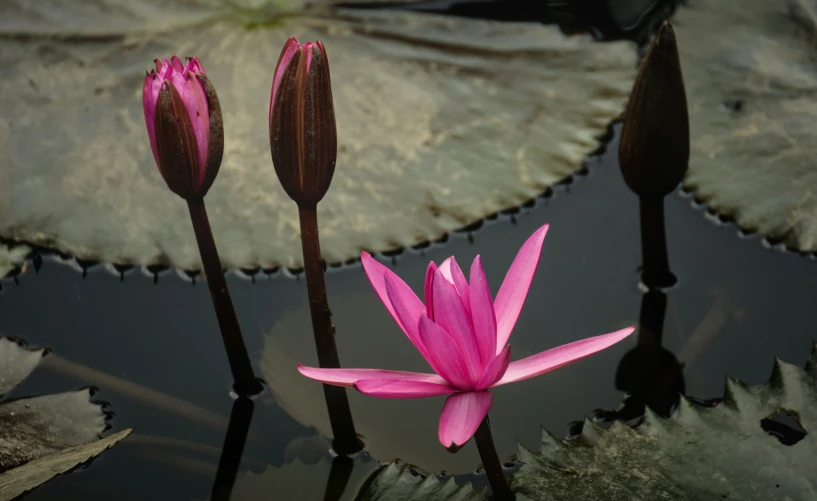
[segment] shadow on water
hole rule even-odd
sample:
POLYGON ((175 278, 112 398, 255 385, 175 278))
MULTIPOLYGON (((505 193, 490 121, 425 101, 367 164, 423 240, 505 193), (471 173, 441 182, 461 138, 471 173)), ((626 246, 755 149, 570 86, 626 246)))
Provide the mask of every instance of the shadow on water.
MULTIPOLYGON (((611 418, 637 420, 646 406, 667 415, 681 393, 704 399, 722 396, 725 373, 752 384, 766 382, 775 356, 801 366, 809 355, 815 320, 809 292, 817 288, 817 274, 810 259, 764 246, 758 237, 742 235, 676 192, 666 198, 665 212, 672 269, 680 281, 673 290, 643 292, 638 288, 640 257, 638 201, 623 183, 617 165, 618 126, 605 151, 587 161, 587 172, 512 215, 486 221, 478 231, 451 234, 445 244, 383 257, 419 293, 428 260, 439 262, 452 254, 466 264, 479 252, 494 292, 521 243, 541 224, 551 223, 538 271, 512 339, 514 360, 559 344, 639 323, 638 338, 551 374, 497 390, 491 420, 500 457, 511 457, 518 441, 536 449, 541 426, 564 436, 568 423, 599 408, 616 408, 622 391, 629 396, 611 418)), ((54 390, 55 373, 66 390, 93 383, 116 412, 113 428, 135 427, 134 435, 87 468, 52 480, 25 499, 253 499, 238 490, 276 471, 311 495, 297 499, 342 500, 358 485, 354 477, 358 462, 338 457, 327 467, 327 442, 310 440, 316 432, 329 433, 321 386, 296 374, 296 362, 315 363, 305 282, 258 273, 251 282, 232 273, 227 277, 252 361, 271 388, 253 400, 230 400, 231 377, 206 287, 166 272, 155 278, 122 268, 113 276, 100 265, 79 273, 58 256, 37 257, 15 280, 5 280, 0 298, 1 332, 53 349, 55 355, 16 391, 22 395, 54 390), (326 472, 326 481, 315 475, 287 475, 295 464, 326 472)), ((436 443, 436 425, 443 400, 399 401, 375 399, 348 392, 356 424, 374 458, 386 461, 398 456, 432 471, 471 472, 480 461, 472 443, 453 456, 436 443)), ((341 358, 346 366, 427 370, 373 293, 358 263, 326 274, 341 358)), ((272 496, 276 487, 263 484, 272 496)))

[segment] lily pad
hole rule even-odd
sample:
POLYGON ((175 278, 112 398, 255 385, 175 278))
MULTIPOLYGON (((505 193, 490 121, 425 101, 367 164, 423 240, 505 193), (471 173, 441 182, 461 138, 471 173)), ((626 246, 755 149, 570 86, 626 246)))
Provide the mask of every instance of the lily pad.
MULTIPOLYGON (((716 407, 703 407, 684 399, 672 418, 664 419, 648 411, 642 423, 633 429, 618 421, 606 430, 586 419, 581 435, 571 440, 558 440, 545 430, 540 454, 520 446, 518 457, 524 464, 512 478, 511 485, 519 500, 542 501, 621 501, 656 499, 671 501, 731 500, 760 501, 783 499, 794 501, 817 501, 817 477, 813 474, 817 459, 817 399, 817 346, 816 342, 805 369, 776 360, 771 379, 766 385, 750 386, 734 379, 727 379, 725 398, 716 407), (761 428, 761 420, 781 409, 795 412, 807 435, 793 446, 785 445, 761 428)), ((376 473, 370 481, 369 490, 360 497, 363 501, 432 499, 443 501, 486 500, 485 492, 476 492, 468 486, 457 488, 452 482, 414 474, 405 465, 393 464, 376 473)))
MULTIPOLYGON (((91 394, 89 388, 76 391, 11 400, 0 403, 0 501, 14 498, 59 474, 67 471, 97 455, 129 434, 129 429, 110 437, 100 440, 100 435, 106 428, 106 414, 102 412, 102 405, 90 402, 91 394)), ((21 341, 0 336, 0 396, 12 390, 27 378, 43 358, 46 350, 29 348, 21 341)))
POLYGON ((734 220, 742 228, 803 252, 817 252, 817 166, 814 159, 815 134, 813 125, 817 119, 817 68, 813 63, 817 53, 813 42, 817 31, 817 5, 811 0, 727 0, 711 1, 691 0, 677 12, 674 22, 687 90, 690 118, 691 142, 690 168, 684 186, 724 218, 734 220))
POLYGON ((366 490, 359 496, 358 501, 389 501, 393 500, 408 501, 422 501, 426 500, 445 501, 481 501, 488 500, 486 489, 475 490, 469 482, 459 486, 452 477, 443 481, 435 476, 429 476, 417 471, 408 464, 400 462, 394 462, 385 466, 371 478, 366 490))
POLYGON ((0 5, 0 34, 6 34, 0 52, 0 128, 7 139, 0 155, 0 185, 8 188, 0 202, 0 237, 56 249, 86 260, 141 265, 165 264, 193 271, 201 268, 186 204, 167 189, 155 167, 146 136, 140 97, 144 72, 154 58, 176 53, 198 55, 218 92, 225 121, 224 163, 206 201, 225 268, 298 267, 302 264, 297 210, 279 185, 270 160, 266 122, 272 71, 286 37, 324 41, 330 60, 339 137, 338 164, 334 181, 320 208, 323 257, 333 263, 358 257, 361 249, 380 251, 421 244, 504 209, 515 207, 580 170, 583 157, 595 148, 608 123, 622 111, 635 73, 635 50, 630 42, 596 43, 588 36, 564 36, 558 28, 531 23, 500 23, 405 12, 329 10, 324 3, 300 13, 275 14, 271 7, 240 8, 226 1, 87 0, 81 10, 68 0, 51 0, 43 7, 32 7, 27 0, 9 0, 0 5))
POLYGON ((29 253, 31 249, 24 245, 15 246, 10 248, 0 244, 0 280, 10 272, 22 264, 29 253))
POLYGON ((84 463, 97 456, 129 435, 133 429, 126 429, 117 433, 87 444, 71 447, 28 463, 0 475, 0 501, 13 499, 33 489, 54 477, 70 470, 84 463))

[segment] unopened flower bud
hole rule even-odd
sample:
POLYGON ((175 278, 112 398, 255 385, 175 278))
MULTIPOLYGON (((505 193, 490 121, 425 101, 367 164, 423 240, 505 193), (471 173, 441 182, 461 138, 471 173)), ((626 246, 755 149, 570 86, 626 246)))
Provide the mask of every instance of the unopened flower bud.
POLYGON ((662 197, 673 191, 682 180, 688 167, 690 145, 689 134, 689 122, 685 89, 674 31, 668 22, 664 22, 652 43, 641 65, 628 102, 619 148, 619 165, 626 183, 637 195, 644 197, 662 197))
POLYGON ((170 62, 155 60, 156 68, 146 76, 143 88, 143 105, 150 144, 158 168, 170 190, 187 200, 197 200, 203 198, 213 183, 221 163, 223 151, 223 126, 219 102, 215 91, 198 60, 192 57, 184 66, 177 56, 173 56, 170 62))
POLYGON ((329 188, 334 172, 337 154, 337 137, 328 60, 322 42, 299 44, 295 38, 290 38, 284 46, 275 71, 271 94, 269 113, 269 136, 272 159, 277 176, 287 194, 299 205, 314 206, 321 200, 329 188))

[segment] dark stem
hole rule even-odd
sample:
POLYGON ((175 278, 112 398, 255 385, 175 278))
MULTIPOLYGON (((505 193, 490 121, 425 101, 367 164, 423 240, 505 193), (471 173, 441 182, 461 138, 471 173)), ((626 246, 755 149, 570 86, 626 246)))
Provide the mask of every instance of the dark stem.
POLYGON ((245 397, 239 397, 234 403, 221 454, 211 495, 210 501, 229 501, 238 471, 252 418, 254 407, 253 401, 245 397))
POLYGON ((479 426, 474 436, 475 441, 493 493, 493 501, 511 501, 515 500, 515 495, 511 490, 496 451, 491 432, 488 415, 486 415, 479 426))
POLYGON ((188 201, 188 206, 208 286, 234 380, 234 389, 239 396, 244 396, 258 394, 263 388, 254 375, 249 357, 240 329, 235 311, 223 272, 203 200, 198 201, 188 201))
MULTIPOLYGON (((331 313, 329 309, 318 235, 317 206, 305 207, 299 206, 302 247, 310 310, 319 365, 322 368, 341 368, 335 340, 335 330, 331 320, 331 313)), ((345 388, 327 385, 323 385, 334 440, 332 446, 336 453, 343 455, 355 453, 362 449, 362 444, 357 437, 345 388)))
POLYGON ((333 459, 324 494, 323 501, 339 501, 344 494, 349 482, 354 466, 354 460, 347 456, 337 456, 333 459))
POLYGON ((640 211, 642 258, 643 262, 642 281, 648 288, 658 288, 669 287, 675 284, 677 280, 669 268, 664 215, 664 201, 662 197, 650 198, 640 196, 640 211))

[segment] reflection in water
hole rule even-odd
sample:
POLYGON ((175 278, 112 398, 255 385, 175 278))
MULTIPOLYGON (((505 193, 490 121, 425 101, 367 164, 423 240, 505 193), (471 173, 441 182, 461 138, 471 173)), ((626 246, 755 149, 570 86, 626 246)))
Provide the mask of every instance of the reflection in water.
POLYGON ((340 501, 346 491, 354 466, 354 460, 347 456, 338 456, 333 459, 324 494, 323 501, 340 501))
POLYGON ((643 416, 646 407, 663 416, 669 416, 672 410, 678 403, 680 395, 685 394, 685 385, 682 366, 672 352, 661 346, 667 305, 667 297, 662 291, 652 290, 643 295, 638 330, 638 344, 622 358, 616 373, 615 380, 616 388, 627 393, 622 408, 605 417, 627 421, 643 416))
POLYGON ((237 475, 252 418, 254 407, 254 402, 248 398, 240 397, 234 402, 224 442, 222 453, 220 458, 211 496, 211 501, 229 501, 237 475))

